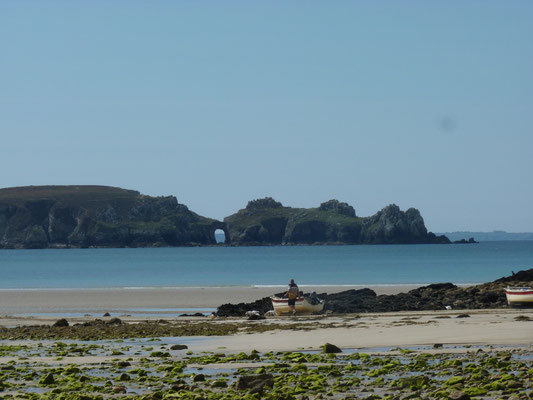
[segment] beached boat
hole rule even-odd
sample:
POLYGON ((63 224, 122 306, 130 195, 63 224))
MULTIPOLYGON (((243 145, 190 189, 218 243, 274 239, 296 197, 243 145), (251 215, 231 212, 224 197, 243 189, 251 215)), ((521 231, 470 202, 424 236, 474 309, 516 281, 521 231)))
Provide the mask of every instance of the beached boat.
POLYGON ((507 299, 509 306, 533 306, 533 287, 508 287, 504 289, 507 299))
MULTIPOLYGON (((308 296, 300 297, 295 300, 295 304, 296 314, 309 314, 322 311, 324 304, 324 300, 319 300, 318 298, 306 297, 308 296)), ((275 315, 289 314, 292 313, 292 309, 288 306, 288 298, 278 297, 271 297, 275 315)))

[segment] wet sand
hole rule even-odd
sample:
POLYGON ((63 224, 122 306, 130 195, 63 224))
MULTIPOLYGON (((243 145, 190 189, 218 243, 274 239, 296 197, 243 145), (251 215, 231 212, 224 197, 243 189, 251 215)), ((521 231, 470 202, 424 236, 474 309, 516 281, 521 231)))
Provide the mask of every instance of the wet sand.
MULTIPOLYGON (((138 310, 157 310, 163 312, 167 310, 205 308, 214 308, 226 303, 232 303, 251 302, 286 290, 286 285, 277 287, 194 287, 172 288, 121 288, 99 289, 56 289, 0 290, 0 314, 25 313, 82 312, 98 312, 105 311, 128 312, 138 310)), ((414 289, 420 285, 361 286, 321 286, 317 287, 302 285, 301 290, 305 292, 334 293, 350 289, 361 289, 368 286, 378 294, 396 294, 414 289)))

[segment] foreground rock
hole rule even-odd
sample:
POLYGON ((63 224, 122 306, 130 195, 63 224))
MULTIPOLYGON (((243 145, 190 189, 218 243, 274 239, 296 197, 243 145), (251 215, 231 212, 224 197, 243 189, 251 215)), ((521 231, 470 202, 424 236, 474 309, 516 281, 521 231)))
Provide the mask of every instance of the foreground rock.
POLYGON ((68 321, 65 319, 58 319, 53 325, 53 327, 68 327, 69 325, 68 321))
POLYGON ((240 303, 235 305, 230 303, 219 306, 217 310, 217 315, 222 317, 239 316, 245 316, 247 312, 254 311, 258 311, 262 316, 268 311, 273 309, 271 300, 270 300, 269 296, 251 303, 240 303))
POLYGON ((237 390, 244 390, 251 389, 251 394, 255 393, 259 393, 266 387, 274 387, 274 379, 273 375, 269 373, 264 374, 254 375, 244 375, 239 377, 235 385, 237 390))
MULTIPOLYGON (((508 277, 501 278, 493 282, 483 284, 465 288, 458 287, 451 283, 433 284, 395 295, 383 295, 377 296, 373 290, 367 288, 358 290, 353 289, 328 295, 327 293, 319 294, 319 298, 327 300, 323 311, 330 311, 336 313, 385 312, 398 311, 413 311, 453 309, 458 310, 467 309, 508 308, 506 297, 503 289, 508 286, 533 286, 533 269, 520 271, 508 277)), ((264 313, 272 309, 270 298, 266 297, 253 303, 243 303, 235 305, 227 304, 220 306, 217 311, 219 316, 242 316, 248 311, 255 310, 264 313)))
POLYGON ((335 345, 330 343, 327 343, 322 346, 323 353, 328 354, 337 353, 341 353, 342 351, 339 347, 335 345))
POLYGON ((455 390, 457 391, 452 391, 448 396, 450 400, 470 400, 470 396, 468 394, 455 390))

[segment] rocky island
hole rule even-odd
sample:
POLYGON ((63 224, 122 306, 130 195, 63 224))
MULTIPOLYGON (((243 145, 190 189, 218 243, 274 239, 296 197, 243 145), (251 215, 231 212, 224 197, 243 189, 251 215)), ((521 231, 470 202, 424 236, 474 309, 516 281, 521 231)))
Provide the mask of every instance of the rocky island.
POLYGON ((109 247, 136 247, 206 245, 215 244, 214 232, 217 228, 224 227, 222 222, 200 216, 190 210, 173 196, 161 197, 154 197, 143 195, 138 192, 114 187, 98 186, 31 186, 0 189, 0 248, 109 247))
POLYGON ((451 243, 445 236, 439 236, 427 231, 422 217, 417 209, 411 208, 406 211, 401 211, 397 205, 391 204, 370 217, 356 217, 355 209, 349 204, 335 200, 331 200, 323 203, 317 208, 299 208, 285 207, 280 203, 271 198, 250 201, 245 208, 223 220, 227 225, 232 244, 241 245, 348 244, 396 244, 451 243))
POLYGON ((393 203, 370 217, 358 217, 351 205, 332 199, 315 208, 298 208, 286 207, 271 198, 253 200, 243 209, 221 221, 201 216, 191 211, 173 196, 154 197, 141 194, 136 191, 104 186, 29 186, 0 189, 0 248, 122 247, 193 246, 216 245, 215 232, 218 228, 225 233, 225 244, 238 246, 251 245, 346 244, 385 244, 450 243, 447 237, 428 232, 419 211, 413 208, 403 211, 393 203))

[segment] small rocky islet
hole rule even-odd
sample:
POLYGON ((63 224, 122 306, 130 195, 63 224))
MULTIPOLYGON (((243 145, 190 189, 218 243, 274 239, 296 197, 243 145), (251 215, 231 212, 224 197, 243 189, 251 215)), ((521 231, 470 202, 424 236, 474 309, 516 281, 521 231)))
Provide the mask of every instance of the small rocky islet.
POLYGON ((261 245, 358 244, 450 244, 448 237, 435 235, 427 230, 420 212, 413 207, 403 212, 393 203, 372 216, 359 218, 351 205, 337 200, 329 200, 314 208, 299 208, 287 207, 271 198, 260 199, 249 201, 246 207, 220 221, 198 215, 172 196, 155 197, 144 195, 136 191, 114 187, 82 186, 31 186, 0 189, 0 249, 25 248, 144 247, 179 246, 216 246, 215 230, 224 231, 225 245, 240 246, 261 245))

